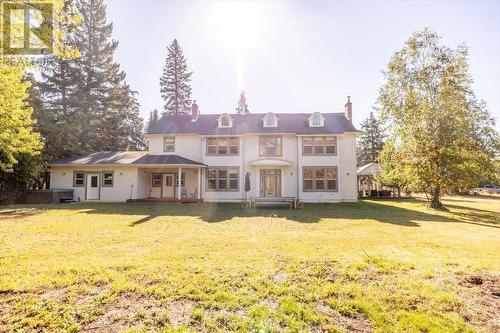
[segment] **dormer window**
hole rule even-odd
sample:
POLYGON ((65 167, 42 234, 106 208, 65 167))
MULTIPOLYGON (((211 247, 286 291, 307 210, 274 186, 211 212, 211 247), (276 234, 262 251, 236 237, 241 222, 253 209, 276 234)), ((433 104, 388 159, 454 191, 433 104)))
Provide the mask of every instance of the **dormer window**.
POLYGON ((232 127, 232 123, 233 121, 230 115, 226 114, 222 114, 219 118, 219 128, 228 128, 232 127))
POLYGON ((324 117, 318 112, 314 112, 309 118, 309 127, 324 127, 324 117))
POLYGON ((277 127, 278 120, 277 116, 273 113, 269 113, 265 115, 263 119, 263 126, 266 127, 277 127))

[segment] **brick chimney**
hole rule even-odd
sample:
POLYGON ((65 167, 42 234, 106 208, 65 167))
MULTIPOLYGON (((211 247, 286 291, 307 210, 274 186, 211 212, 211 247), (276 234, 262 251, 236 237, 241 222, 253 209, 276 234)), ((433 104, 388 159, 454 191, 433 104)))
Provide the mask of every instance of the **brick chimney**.
POLYGON ((192 122, 196 122, 198 120, 199 116, 199 109, 197 103, 196 105, 196 100, 194 100, 191 107, 191 120, 192 122))
POLYGON ((345 105, 345 117, 352 122, 352 104, 350 100, 350 96, 347 96, 347 103, 345 105))

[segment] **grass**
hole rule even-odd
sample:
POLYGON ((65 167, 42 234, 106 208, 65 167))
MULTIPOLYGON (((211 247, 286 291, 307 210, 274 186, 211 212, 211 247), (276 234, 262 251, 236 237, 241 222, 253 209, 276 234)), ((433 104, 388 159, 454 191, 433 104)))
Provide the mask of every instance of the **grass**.
POLYGON ((302 210, 266 209, 258 210, 242 209, 239 205, 183 204, 86 204, 35 206, 13 206, 0 208, 0 331, 47 331, 140 332, 144 331, 183 332, 197 331, 274 332, 492 332, 500 331, 500 199, 447 197, 444 201, 450 212, 429 211, 421 201, 365 201, 349 204, 309 204, 302 210))

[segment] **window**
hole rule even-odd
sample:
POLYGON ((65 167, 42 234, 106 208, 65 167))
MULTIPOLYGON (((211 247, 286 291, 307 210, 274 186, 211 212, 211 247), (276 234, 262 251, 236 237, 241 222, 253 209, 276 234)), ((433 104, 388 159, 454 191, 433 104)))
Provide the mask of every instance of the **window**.
MULTIPOLYGON (((185 173, 182 173, 181 176, 181 187, 185 187, 185 173)), ((179 185, 178 178, 178 174, 175 174, 175 182, 177 188, 179 185)))
POLYGON ((219 137, 217 138, 207 138, 207 155, 239 155, 239 137, 219 137))
POLYGON ((84 187, 85 185, 85 172, 83 171, 74 171, 73 176, 73 187, 84 187))
POLYGON ((323 127, 324 125, 324 117, 318 112, 314 112, 309 118, 309 127, 323 127))
POLYGON ((90 187, 95 188, 99 187, 98 186, 98 176, 91 176, 91 182, 90 187))
POLYGON ((259 155, 262 156, 281 156, 282 154, 282 140, 281 136, 260 136, 259 139, 259 155))
POLYGON ((113 187, 113 181, 114 175, 113 171, 103 171, 102 174, 102 186, 105 187, 113 187))
POLYGON ((320 136, 316 137, 303 137, 303 155, 336 155, 336 137, 332 136, 320 136))
POLYGON ((304 167, 303 170, 303 191, 306 192, 317 191, 321 192, 325 191, 337 191, 337 167, 304 167))
POLYGON ((278 119, 276 115, 272 113, 269 113, 265 115, 263 119, 263 126, 266 127, 277 127, 277 125, 278 119))
POLYGON ((152 174, 152 187, 161 187, 162 185, 162 174, 152 174))
POLYGON ((224 114, 219 117, 219 126, 220 128, 227 127, 232 127, 232 120, 231 116, 227 114, 224 114))
POLYGON ((175 150, 175 137, 164 137, 164 152, 174 152, 175 150))
POLYGON ((207 191, 239 191, 239 167, 217 167, 207 169, 207 191))

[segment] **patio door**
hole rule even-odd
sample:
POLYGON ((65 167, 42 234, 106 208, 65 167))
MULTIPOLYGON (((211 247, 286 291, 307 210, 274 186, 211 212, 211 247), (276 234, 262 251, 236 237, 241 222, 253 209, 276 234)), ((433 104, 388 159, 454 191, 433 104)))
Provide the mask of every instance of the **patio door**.
POLYGON ((260 197, 281 197, 281 169, 260 169, 260 197))
POLYGON ((86 186, 86 200, 99 200, 100 198, 100 186, 99 181, 100 175, 97 173, 87 173, 86 186))
POLYGON ((174 177, 174 174, 164 174, 163 185, 163 197, 168 197, 172 198, 175 197, 174 177))

